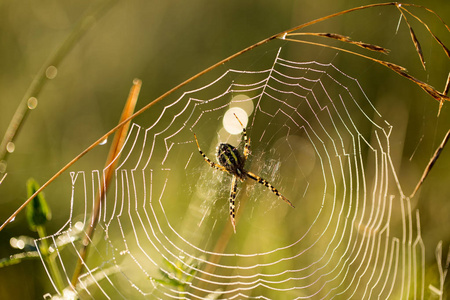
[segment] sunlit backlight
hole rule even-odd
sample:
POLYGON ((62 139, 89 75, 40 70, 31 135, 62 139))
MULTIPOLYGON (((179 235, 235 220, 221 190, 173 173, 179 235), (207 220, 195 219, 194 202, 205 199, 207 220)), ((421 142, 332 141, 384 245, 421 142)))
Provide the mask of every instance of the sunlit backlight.
POLYGON ((223 120, 223 124, 224 128, 228 133, 233 134, 238 134, 242 132, 243 126, 244 128, 247 126, 248 122, 248 115, 246 111, 239 107, 231 107, 225 114, 223 120), (235 118, 238 117, 239 121, 235 118), (241 121, 242 125, 238 122, 241 121))

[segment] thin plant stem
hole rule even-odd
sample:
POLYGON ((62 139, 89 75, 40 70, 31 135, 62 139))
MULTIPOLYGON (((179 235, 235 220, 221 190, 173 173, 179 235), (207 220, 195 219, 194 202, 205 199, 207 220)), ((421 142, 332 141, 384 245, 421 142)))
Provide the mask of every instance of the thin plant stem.
POLYGON ((51 253, 49 247, 47 240, 47 236, 45 228, 46 227, 41 225, 36 227, 38 234, 40 238, 40 241, 38 245, 39 249, 42 254, 43 258, 48 266, 51 277, 55 282, 56 287, 59 293, 63 291, 64 287, 63 280, 55 259, 55 253, 51 253))
POLYGON ((8 144, 14 142, 23 126, 27 116, 29 114, 30 110, 28 106, 29 99, 34 98, 38 99, 39 96, 42 90, 52 77, 47 76, 47 70, 52 67, 57 69, 73 48, 74 46, 95 23, 112 5, 117 0, 107 0, 94 7, 82 17, 75 26, 71 33, 57 50, 43 65, 33 80, 18 106, 10 122, 0 145, 0 162, 7 160, 9 153, 7 149, 8 144))
MULTIPOLYGON (((84 262, 88 254, 89 246, 91 243, 99 217, 100 209, 102 205, 106 200, 106 193, 110 184, 111 179, 114 173, 120 157, 120 151, 124 145, 129 128, 130 122, 124 124, 116 134, 115 134, 105 166, 104 173, 98 193, 94 205, 90 223, 87 227, 87 231, 82 243, 82 247, 80 253, 71 282, 72 286, 76 287, 80 275, 83 270, 84 262)), ((138 98, 142 83, 139 79, 135 79, 120 119, 119 123, 133 114, 138 98)))
POLYGON ((39 259, 39 255, 38 251, 27 251, 29 252, 24 252, 12 255, 8 258, 2 259, 0 261, 0 268, 1 268, 21 263, 22 261, 39 259))

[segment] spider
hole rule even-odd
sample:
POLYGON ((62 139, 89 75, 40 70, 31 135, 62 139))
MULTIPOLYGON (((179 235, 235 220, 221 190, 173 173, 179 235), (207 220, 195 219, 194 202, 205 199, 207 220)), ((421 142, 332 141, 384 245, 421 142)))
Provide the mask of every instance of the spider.
POLYGON ((250 139, 247 138, 246 130, 238 117, 234 114, 243 129, 244 147, 243 156, 237 148, 227 143, 221 143, 217 148, 217 154, 216 154, 219 164, 215 163, 208 158, 200 148, 197 137, 194 132, 194 136, 199 152, 207 163, 214 168, 232 175, 232 181, 229 202, 229 210, 231 222, 234 231, 236 234, 235 215, 235 202, 238 180, 243 181, 247 178, 250 178, 270 189, 273 193, 292 207, 294 208, 293 204, 285 197, 273 186, 269 182, 255 174, 244 169, 244 166, 250 152, 250 139))

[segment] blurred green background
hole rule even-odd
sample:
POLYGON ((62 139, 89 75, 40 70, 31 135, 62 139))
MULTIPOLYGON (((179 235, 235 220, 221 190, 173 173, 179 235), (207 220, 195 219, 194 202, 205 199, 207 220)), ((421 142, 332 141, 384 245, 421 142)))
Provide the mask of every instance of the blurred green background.
MULTIPOLYGON (((137 107, 141 107, 177 84, 225 57, 271 35, 307 21, 358 5, 376 3, 372 1, 222 1, 214 2, 201 0, 181 1, 113 1, 107 11, 73 47, 59 66, 57 76, 46 84, 39 97, 37 108, 30 113, 15 143, 15 151, 8 156, 6 178, 0 187, 0 222, 4 221, 26 198, 25 181, 32 176, 42 184, 71 159, 117 123, 133 79, 139 78, 144 82, 137 107)), ((54 53, 73 30, 76 24, 98 1, 0 1, 0 132, 3 136, 20 101, 44 62, 54 53)), ((394 162, 406 193, 412 191, 423 169, 450 126, 448 104, 444 104, 439 118, 437 102, 407 80, 370 63, 351 65, 351 59, 339 61, 358 78, 379 111, 396 128, 391 145, 394 162)), ((398 23, 398 13, 391 7, 392 14, 386 13, 384 23, 368 22, 364 15, 353 15, 321 25, 311 30, 342 33, 358 40, 380 44, 394 50, 388 60, 402 65, 420 79, 442 90, 450 68, 449 60, 429 37, 422 39, 422 46, 427 64, 427 71, 423 71, 405 28, 399 38, 393 31, 383 30, 385 25, 398 23)), ((427 246, 427 263, 433 265, 435 244, 440 240, 444 240, 444 249, 448 249, 450 238, 449 214, 450 176, 448 169, 450 162, 449 150, 445 149, 418 196, 413 199, 415 207, 420 209, 422 220, 422 234, 427 246)), ((39 259, 0 269, 0 299, 38 299, 51 288, 39 259)), ((67 218, 67 185, 59 191, 57 186, 45 193, 53 212, 54 225, 49 225, 49 232, 60 227, 67 218)), ((35 234, 29 230, 23 213, 0 233, 0 258, 16 252, 9 247, 10 237, 35 234)), ((440 14, 444 21, 450 21, 450 7, 445 0, 408 2, 425 5, 440 14)), ((450 36, 439 23, 430 18, 431 26, 446 45, 450 46, 450 36)), ((78 164, 78 169, 94 169, 89 161, 78 164)), ((418 36, 427 36, 419 29, 418 36)), ((99 157, 107 150, 100 150, 99 157)))

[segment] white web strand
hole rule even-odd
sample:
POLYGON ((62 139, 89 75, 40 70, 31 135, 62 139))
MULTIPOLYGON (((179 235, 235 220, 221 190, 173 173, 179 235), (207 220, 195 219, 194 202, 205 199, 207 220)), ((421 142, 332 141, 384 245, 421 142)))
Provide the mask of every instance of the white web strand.
MULTIPOLYGON (((403 194, 390 157, 389 139, 392 128, 375 108, 357 80, 346 74, 333 65, 316 62, 297 62, 282 58, 279 51, 270 68, 255 71, 230 69, 203 87, 186 92, 163 108, 157 120, 149 126, 133 124, 121 154, 122 161, 115 171, 115 177, 102 207, 88 259, 83 262, 86 269, 76 289, 78 293, 94 298, 135 298, 137 294, 150 298, 181 299, 213 299, 214 295, 223 299, 268 299, 281 298, 304 299, 325 299, 422 298, 424 289, 424 248, 420 233, 419 217, 413 221, 410 201, 403 194), (250 155, 245 167, 269 181, 295 205, 295 210, 289 207, 263 186, 253 182, 239 183, 237 199, 238 206, 237 233, 231 235, 227 204, 230 176, 214 169, 205 164, 195 145, 193 133, 197 134, 201 148, 210 159, 217 162, 212 149, 220 142, 238 145, 242 137, 229 135, 220 125, 224 115, 231 107, 240 107, 250 116, 247 131, 252 143, 250 155), (395 221, 401 221, 401 227, 391 225, 395 221)), ((74 240, 57 253, 65 279, 70 283, 70 264, 80 256, 75 227, 78 221, 87 226, 95 195, 103 171, 93 170, 90 185, 85 172, 72 173, 72 188, 70 218, 60 230, 48 238, 55 248, 60 237, 74 240)))

